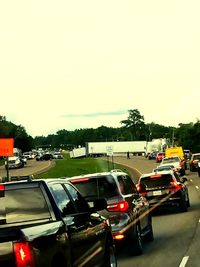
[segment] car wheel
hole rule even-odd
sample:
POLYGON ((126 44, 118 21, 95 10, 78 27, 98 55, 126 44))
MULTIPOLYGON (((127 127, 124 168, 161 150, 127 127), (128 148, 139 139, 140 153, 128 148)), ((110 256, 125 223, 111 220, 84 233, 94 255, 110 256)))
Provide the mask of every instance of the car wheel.
POLYGON ((152 223, 150 223, 149 226, 149 230, 145 237, 146 241, 151 242, 154 240, 154 236, 153 232, 152 223))
POLYGON ((134 229, 133 232, 133 236, 131 241, 133 242, 133 254, 136 255, 141 255, 143 252, 143 242, 141 234, 140 226, 137 224, 134 229))
POLYGON ((187 204, 187 200, 186 202, 185 198, 181 198, 179 205, 180 211, 182 212, 186 212, 188 207, 187 204))
POLYGON ((187 196, 187 207, 190 207, 190 201, 188 193, 187 196))
POLYGON ((114 245, 109 241, 107 245, 106 244, 105 255, 104 259, 105 259, 104 263, 102 267, 117 267, 117 259, 116 257, 114 245))

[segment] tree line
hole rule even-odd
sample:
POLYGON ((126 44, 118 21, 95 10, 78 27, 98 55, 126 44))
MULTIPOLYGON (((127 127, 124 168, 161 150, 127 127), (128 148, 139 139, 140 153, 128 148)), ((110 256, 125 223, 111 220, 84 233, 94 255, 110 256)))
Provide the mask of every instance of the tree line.
POLYGON ((160 125, 153 122, 149 123, 145 123, 144 116, 140 114, 138 109, 127 110, 129 114, 127 119, 121 121, 121 127, 114 128, 114 127, 101 126, 97 128, 78 129, 71 131, 64 129, 59 130, 54 134, 50 134, 46 136, 37 136, 33 138, 32 136, 28 135, 25 129, 22 125, 18 125, 6 120, 6 116, 0 116, 0 138, 14 138, 15 142, 15 146, 23 150, 21 151, 28 151, 34 148, 41 147, 46 147, 67 149, 71 149, 80 146, 85 146, 85 142, 124 141, 150 141, 157 138, 165 138, 170 139, 173 144, 178 146, 182 146, 186 149, 190 149, 193 153, 200 152, 200 120, 198 120, 194 123, 190 122, 185 124, 179 123, 178 127, 160 125))

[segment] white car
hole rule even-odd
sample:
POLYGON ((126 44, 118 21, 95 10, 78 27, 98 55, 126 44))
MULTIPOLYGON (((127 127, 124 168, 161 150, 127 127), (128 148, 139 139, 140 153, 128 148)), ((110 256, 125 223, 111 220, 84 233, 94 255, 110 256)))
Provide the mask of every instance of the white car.
POLYGON ((177 170, 180 174, 181 175, 185 175, 185 167, 184 163, 179 156, 173 156, 171 157, 166 157, 162 159, 160 166, 170 165, 177 169, 177 170))
POLYGON ((53 157, 55 159, 63 159, 63 155, 59 152, 54 152, 53 157))

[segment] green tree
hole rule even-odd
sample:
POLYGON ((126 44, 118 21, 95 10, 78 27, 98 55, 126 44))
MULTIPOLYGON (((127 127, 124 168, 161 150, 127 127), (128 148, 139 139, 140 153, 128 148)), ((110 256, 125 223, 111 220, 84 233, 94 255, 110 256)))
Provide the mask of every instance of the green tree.
POLYGON ((130 135, 130 139, 133 141, 137 140, 141 140, 145 135, 145 129, 144 116, 142 116, 138 110, 139 109, 134 109, 132 110, 128 110, 129 114, 128 118, 126 120, 122 120, 121 123, 124 127, 129 133, 130 135))

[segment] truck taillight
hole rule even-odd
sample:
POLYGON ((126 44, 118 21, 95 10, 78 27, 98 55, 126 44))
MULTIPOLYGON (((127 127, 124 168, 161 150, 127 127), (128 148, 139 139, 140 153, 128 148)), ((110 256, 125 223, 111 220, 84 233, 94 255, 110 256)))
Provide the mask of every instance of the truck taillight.
POLYGON ((26 242, 15 242, 14 245, 14 251, 16 262, 16 267, 35 267, 34 257, 33 256, 33 252, 30 243, 26 242))
POLYGON ((124 212, 128 210, 129 206, 128 202, 124 201, 119 202, 115 203, 114 203, 107 206, 107 210, 113 212, 124 212))

